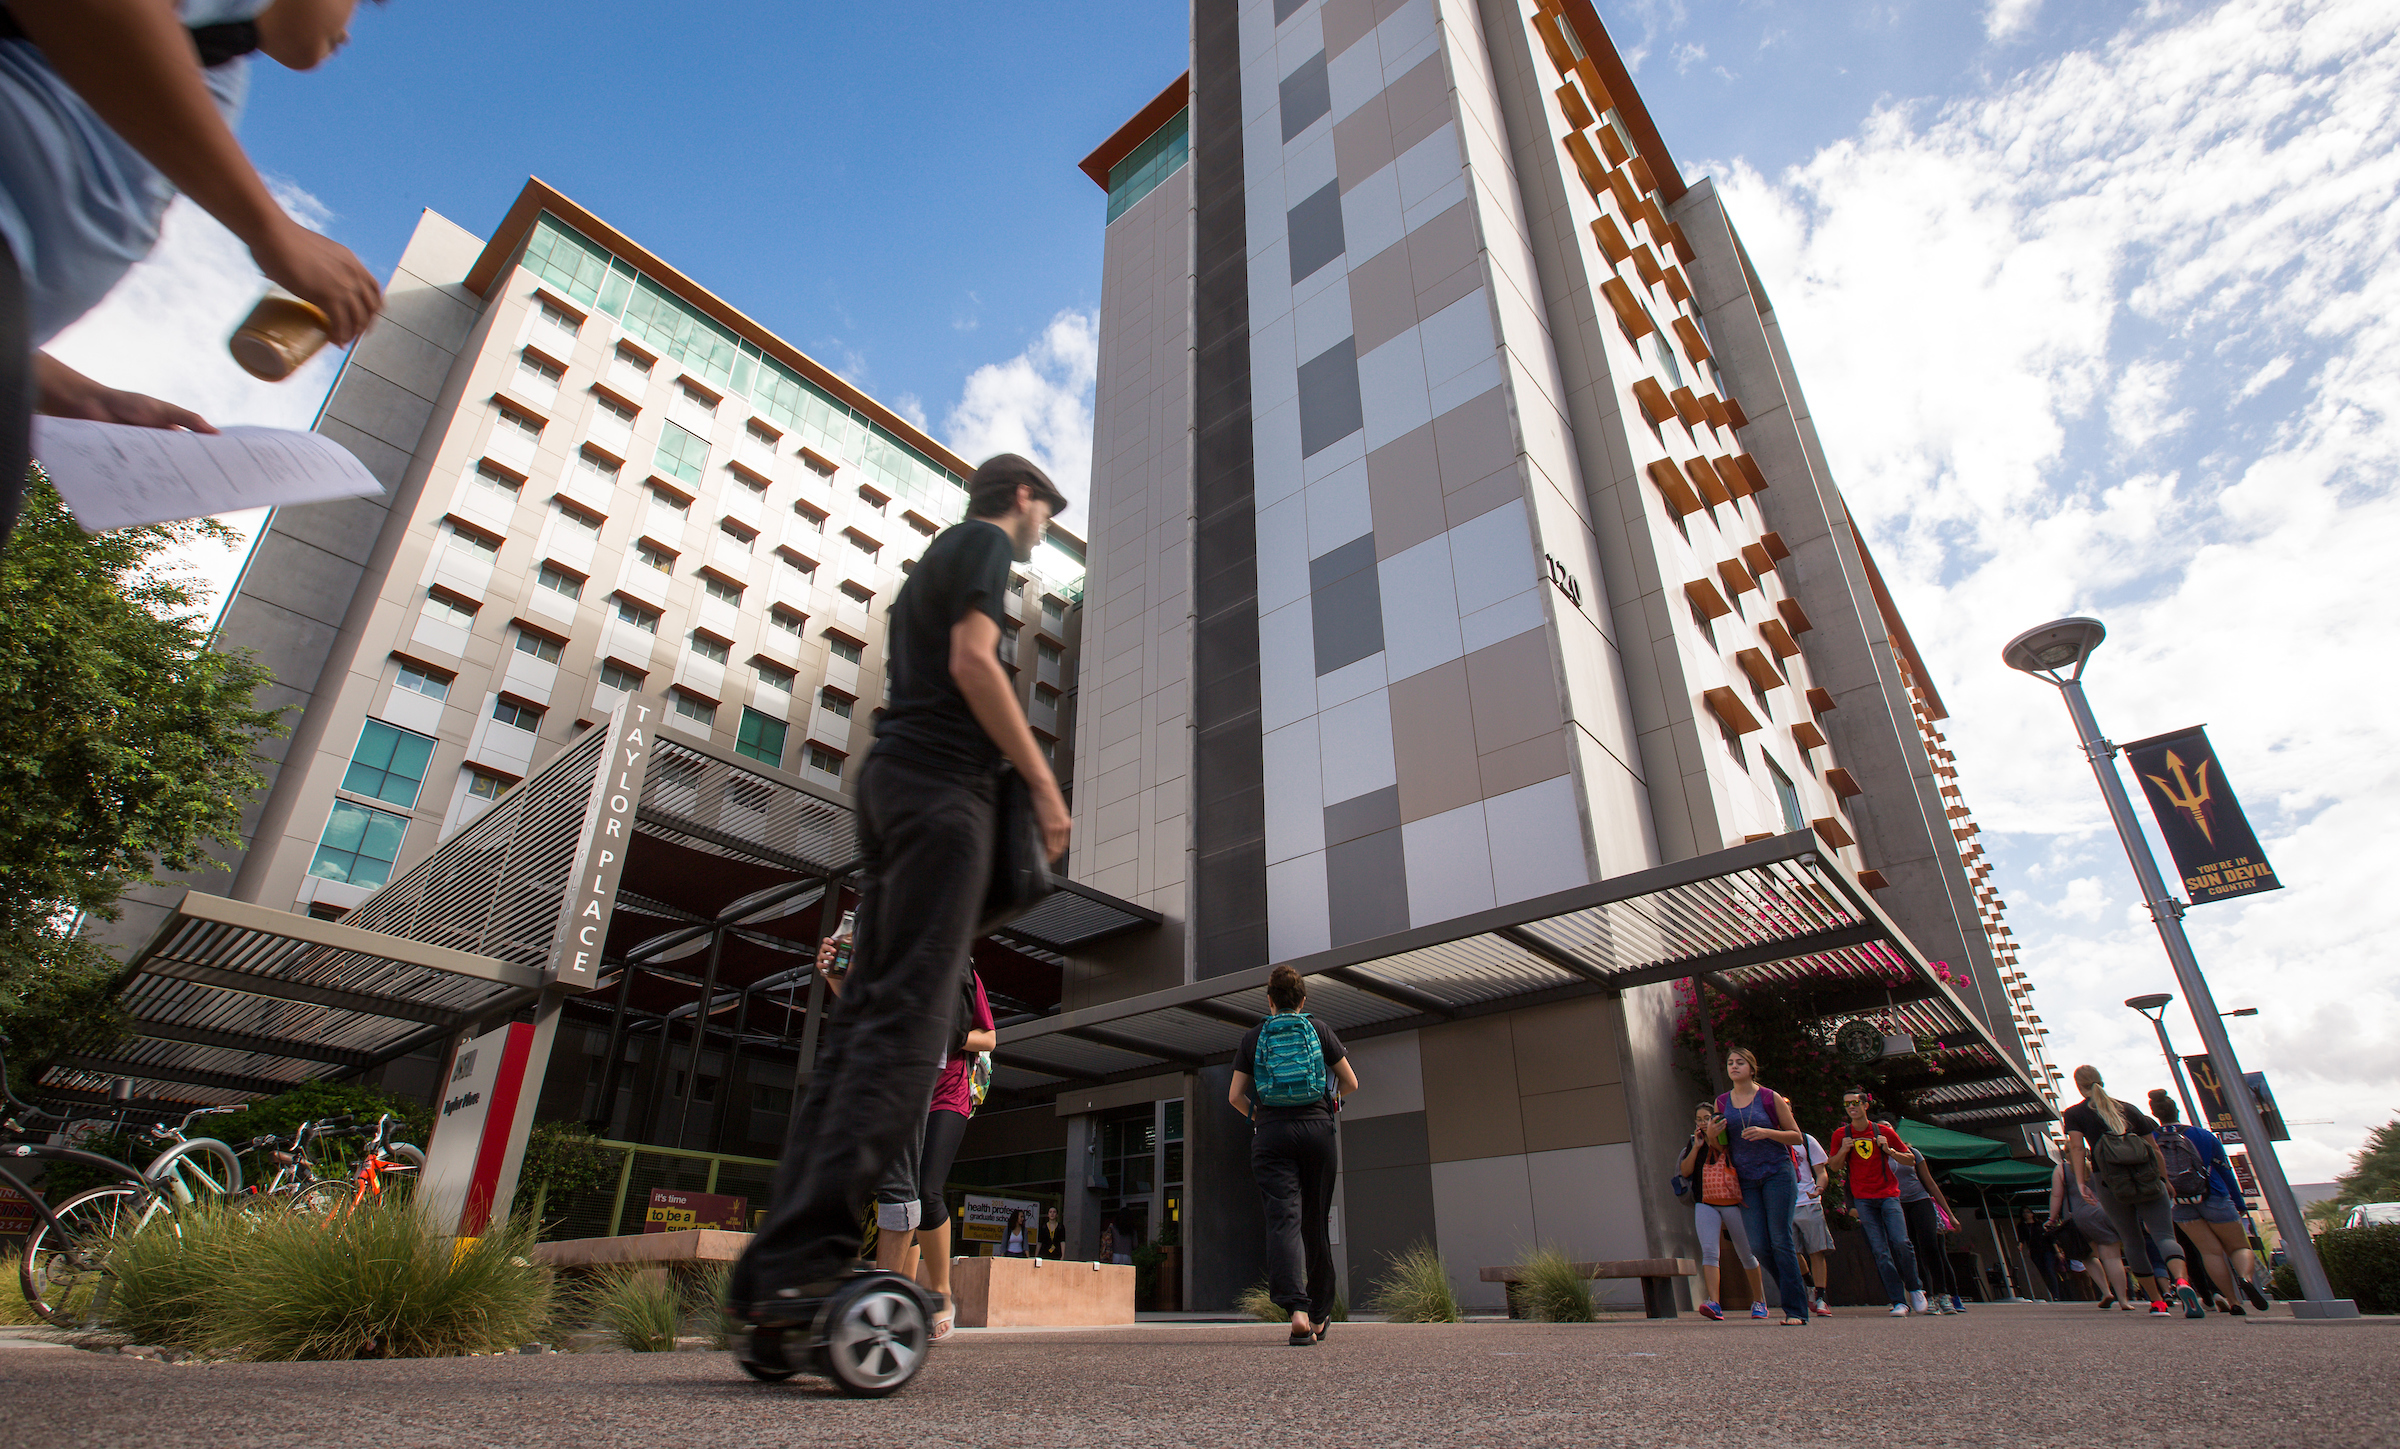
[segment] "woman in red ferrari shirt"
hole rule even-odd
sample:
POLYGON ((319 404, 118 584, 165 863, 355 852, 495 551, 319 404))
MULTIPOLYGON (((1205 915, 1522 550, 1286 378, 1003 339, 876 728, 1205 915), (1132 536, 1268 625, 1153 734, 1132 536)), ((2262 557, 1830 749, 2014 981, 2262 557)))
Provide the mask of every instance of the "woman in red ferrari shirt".
POLYGON ((1831 1174, 1846 1183, 1891 1304, 1891 1316, 1928 1312, 1900 1202, 1901 1187, 1890 1160, 1915 1161, 1915 1155, 1891 1127, 1870 1120, 1871 1095, 1854 1089, 1842 1099, 1849 1120, 1836 1132, 1829 1148, 1831 1174))

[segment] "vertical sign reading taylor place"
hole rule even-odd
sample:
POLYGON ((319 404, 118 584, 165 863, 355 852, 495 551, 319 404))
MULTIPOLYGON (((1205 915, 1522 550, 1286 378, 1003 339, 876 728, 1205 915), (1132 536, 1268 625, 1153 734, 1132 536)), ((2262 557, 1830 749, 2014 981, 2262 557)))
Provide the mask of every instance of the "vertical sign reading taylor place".
POLYGON ((626 696, 611 714, 605 755, 601 761, 553 947, 547 978, 559 989, 580 993, 590 991, 597 982, 615 897, 629 847, 654 732, 649 721, 659 706, 637 696, 626 696))
POLYGON ((2226 778, 2203 728, 2195 726, 2122 746, 2151 806, 2163 838, 2173 856, 2190 903, 2196 904, 2282 888, 2226 778))

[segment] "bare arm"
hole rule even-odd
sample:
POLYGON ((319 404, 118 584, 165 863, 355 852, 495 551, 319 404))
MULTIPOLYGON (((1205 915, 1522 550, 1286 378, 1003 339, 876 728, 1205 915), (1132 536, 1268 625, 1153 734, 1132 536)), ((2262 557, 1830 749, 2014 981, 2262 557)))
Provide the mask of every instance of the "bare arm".
POLYGON ((1344 1059, 1334 1064, 1333 1073, 1339 1085, 1339 1097, 1346 1097, 1358 1090, 1359 1082, 1348 1058, 1344 1059))
POLYGON ((1251 1101, 1252 1077, 1247 1073, 1236 1071, 1232 1076, 1228 1097, 1229 1103, 1246 1118, 1252 1115, 1251 1101))
POLYGON ((996 1049, 997 1038, 995 1029, 970 1030, 966 1035, 963 1048, 967 1052, 988 1052, 996 1049))
POLYGON ((1685 1153, 1679 1165, 1679 1174, 1688 1178, 1697 1171, 1703 1152, 1703 1138, 1696 1132, 1692 1137, 1685 1153))
POLYGON ((178 428, 211 434, 218 431, 197 413, 146 395, 109 387, 78 372, 43 351, 34 356, 36 391, 35 411, 45 415, 164 429, 178 428))
POLYGON ((2087 1199, 2091 1197, 2089 1185, 2089 1170, 2084 1139, 2079 1132, 2069 1131, 2066 1138, 2077 1192, 2087 1199))
POLYGON ((276 203, 215 106, 188 34, 170 0, 6 0, 8 10, 52 66, 104 122, 169 180, 244 242, 268 277, 326 311, 334 341, 345 344, 362 332, 381 307, 380 287, 347 249, 300 226, 276 203))
POLYGON ((1796 1124, 1787 1099, 1776 1093, 1776 1113, 1780 1128, 1772 1129, 1754 1125, 1744 1128, 1743 1139, 1750 1141, 1775 1141, 1787 1146, 1797 1145, 1804 1139, 1796 1124))
POLYGON ((971 610, 951 628, 950 674, 980 726, 1024 777, 1030 789, 1046 848, 1054 860, 1066 853, 1072 822, 1056 779, 1036 743, 1006 671, 997 658, 999 624, 980 610, 971 610))

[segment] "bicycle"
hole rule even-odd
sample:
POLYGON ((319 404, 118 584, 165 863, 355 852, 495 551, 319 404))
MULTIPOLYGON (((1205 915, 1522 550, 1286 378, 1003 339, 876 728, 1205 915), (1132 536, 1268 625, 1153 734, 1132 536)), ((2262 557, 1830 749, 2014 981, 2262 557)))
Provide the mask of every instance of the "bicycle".
MULTIPOLYGON (((0 1159, 63 1161, 110 1174, 120 1180, 75 1194, 55 1207, 0 1160, 0 1179, 29 1202, 38 1221, 25 1240, 19 1262, 20 1287, 30 1308, 43 1320, 65 1329, 96 1321, 105 1310, 110 1286, 107 1251, 120 1235, 148 1218, 165 1196, 141 1170, 104 1155, 62 1146, 20 1141, 0 1145, 0 1159)), ((23 1136, 25 1118, 54 1118, 64 1127, 65 1115, 43 1111, 18 1100, 9 1088, 5 1055, 7 1039, 0 1036, 0 1132, 23 1136)))
POLYGON ((296 1191, 290 1207, 294 1213, 311 1213, 327 1218, 352 1209, 373 1198, 381 1202, 384 1190, 382 1178, 394 1175, 394 1198, 399 1198, 425 1164, 424 1153, 413 1145, 393 1140, 394 1116, 382 1114, 371 1133, 362 1128, 339 1135, 369 1137, 367 1149, 350 1177, 320 1179, 296 1191))

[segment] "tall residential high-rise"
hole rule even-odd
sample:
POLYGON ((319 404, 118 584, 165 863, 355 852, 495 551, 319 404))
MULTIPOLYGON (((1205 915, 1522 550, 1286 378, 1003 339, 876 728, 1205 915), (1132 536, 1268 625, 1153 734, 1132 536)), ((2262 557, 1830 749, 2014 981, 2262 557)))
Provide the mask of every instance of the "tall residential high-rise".
POLYGON ((1683 176, 1587 0, 1195 0, 1190 69, 1082 164, 1108 194, 1086 626, 1093 694, 1081 722, 1074 875, 1165 914, 1167 926, 1076 961, 1063 1024, 1002 1032, 1003 1055, 1087 1082, 1061 1094, 1070 1222, 1180 1223, 1196 1300, 1227 1296, 1257 1250, 1224 1098, 1228 1035, 1258 1016, 1264 967, 1298 962, 1349 1039, 1364 1089, 1346 1108, 1339 1222, 1353 1302, 1390 1252, 1433 1241, 1471 1302, 1499 1301, 1474 1273, 1538 1240, 1585 1259, 1689 1255, 1689 1214, 1664 1191, 1707 1074, 1683 976, 1732 993, 1787 992, 1803 1019, 1868 1021, 1920 1110, 1955 1128, 2006 1130, 2044 1117, 1951 813, 1951 765, 1918 724, 1924 673, 1826 463, 1774 311, 1713 185, 1683 176), (1673 893, 1769 853, 1838 885, 1733 887, 1701 909, 1673 893), (1913 1001, 1950 1011, 1939 1029, 1909 1015, 1913 1001), (1866 965, 1838 953, 1885 932, 1866 965), (1810 920, 1805 949, 1770 938, 1810 920))
MULTIPOLYGON (((363 459, 388 490, 382 498, 286 509, 273 516, 222 615, 217 646, 254 649, 275 675, 265 703, 288 708, 291 727, 227 870, 195 877, 202 888, 286 910, 338 916, 423 860, 518 780, 634 693, 661 698, 668 730, 731 751, 766 774, 842 792, 884 696, 884 613, 925 542, 964 515, 970 463, 544 183, 530 180, 487 241, 430 212, 420 222, 388 287, 388 311, 349 357, 317 426, 363 459)), ((1035 729, 1068 779, 1083 568, 1080 539, 1056 527, 1013 582, 1002 646, 1035 729)), ((152 891, 111 934, 141 940, 169 895, 152 891)))

